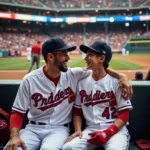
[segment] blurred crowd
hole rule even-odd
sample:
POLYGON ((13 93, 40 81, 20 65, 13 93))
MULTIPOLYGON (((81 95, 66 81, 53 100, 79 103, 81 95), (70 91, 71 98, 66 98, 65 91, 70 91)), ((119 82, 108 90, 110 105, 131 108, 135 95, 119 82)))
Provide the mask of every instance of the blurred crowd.
MULTIPOLYGON (((6 0, 0 0, 0 1, 12 3, 17 4, 29 5, 41 7, 45 7, 60 8, 79 8, 83 7, 88 8, 98 8, 105 7, 109 8, 116 7, 129 7, 130 3, 129 0, 97 0, 31 0, 10 0, 4 1, 6 0)), ((149 0, 132 0, 131 3, 132 7, 147 5, 150 5, 150 4, 149 0)))
POLYGON ((16 3, 26 5, 38 6, 42 6, 42 4, 37 0, 31 0, 33 1, 29 0, 15 0, 16 3))
POLYGON ((7 50, 16 50, 16 49, 20 51, 21 50, 26 49, 29 44, 30 46, 34 44, 35 44, 37 39, 42 39, 44 42, 48 37, 48 36, 42 33, 38 32, 34 32, 29 29, 25 29, 27 30, 17 31, 8 30, 6 31, 1 31, 0 34, 0 49, 7 50))
POLYGON ((57 8, 80 8, 81 6, 81 1, 77 0, 55 0, 55 4, 57 8))
POLYGON ((127 41, 131 38, 146 37, 150 37, 150 31, 143 34, 141 30, 131 31, 133 32, 121 31, 111 31, 106 34, 104 33, 106 32, 97 30, 95 33, 95 31, 91 32, 93 31, 86 32, 84 35, 82 32, 69 31, 71 32, 62 31, 64 32, 53 32, 45 34, 39 31, 34 31, 34 32, 29 29, 23 29, 25 30, 18 31, 6 30, 8 31, 2 30, 0 33, 0 49, 6 49, 4 50, 13 49, 11 50, 16 49, 20 50, 24 49, 29 45, 33 45, 38 39, 42 41, 43 43, 48 37, 52 37, 56 36, 60 37, 65 40, 64 41, 70 45, 75 45, 79 46, 79 45, 84 43, 90 45, 96 40, 107 41, 110 46, 112 47, 113 51, 121 51, 122 48, 127 41))

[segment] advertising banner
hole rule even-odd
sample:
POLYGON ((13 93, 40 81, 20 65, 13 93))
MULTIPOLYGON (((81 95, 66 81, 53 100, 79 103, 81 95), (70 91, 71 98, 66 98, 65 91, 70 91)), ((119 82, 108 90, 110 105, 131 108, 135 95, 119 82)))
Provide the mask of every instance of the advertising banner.
POLYGON ((43 16, 40 16, 32 15, 31 20, 34 21, 43 22, 47 22, 48 18, 47 20, 47 17, 43 16))
POLYGON ((70 54, 80 54, 80 50, 75 50, 70 52, 68 53, 70 54))
POLYGON ((90 21, 90 17, 86 17, 82 16, 84 17, 77 17, 76 19, 78 24, 79 23, 89 23, 90 21))
POLYGON ((20 53, 21 58, 22 57, 26 57, 27 55, 27 50, 26 49, 22 49, 20 53))
POLYGON ((105 22, 127 22, 142 21, 146 21, 150 20, 150 15, 133 16, 96 16, 98 17, 92 16, 93 17, 87 16, 70 17, 52 17, 44 16, 32 15, 20 14, 16 13, 0 12, 0 18, 12 19, 21 20, 34 21, 43 22, 66 23, 88 23, 105 22))
POLYGON ((13 19, 15 19, 15 14, 13 13, 1 12, 0 13, 0 18, 13 19))
POLYGON ((17 20, 23 20, 32 21, 32 15, 19 14, 16 14, 15 17, 17 20))

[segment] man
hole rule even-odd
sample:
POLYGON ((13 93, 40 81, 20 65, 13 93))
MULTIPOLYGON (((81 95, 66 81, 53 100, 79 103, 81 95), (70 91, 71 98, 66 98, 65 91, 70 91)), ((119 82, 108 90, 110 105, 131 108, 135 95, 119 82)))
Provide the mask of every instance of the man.
POLYGON ((18 55, 18 50, 16 48, 14 52, 15 53, 15 57, 19 56, 18 55))
POLYGON ((8 56, 11 60, 11 51, 12 50, 8 49, 8 56))
MULTIPOLYGON (((83 78, 90 74, 89 71, 80 68, 68 69, 67 64, 69 59, 68 52, 75 50, 77 46, 69 46, 65 44, 61 38, 55 37, 44 42, 42 49, 42 54, 46 63, 46 65, 28 74, 24 77, 23 81, 20 86, 14 103, 12 108, 12 112, 10 122, 10 127, 11 131, 10 138, 10 142, 6 146, 5 150, 17 150, 15 149, 32 150, 38 149, 47 150, 57 150, 61 149, 66 139, 69 135, 69 130, 68 125, 72 119, 72 108, 74 103, 76 90, 77 81, 83 78), (28 109, 28 115, 29 123, 24 129, 20 130, 22 127, 23 116, 28 109)), ((113 72, 111 73, 119 76, 117 73, 113 72)), ((129 82, 125 82, 124 86, 127 83, 127 88, 129 82)))
POLYGON ((33 45, 31 53, 32 59, 32 61, 28 71, 28 73, 31 72, 32 68, 36 62, 36 69, 38 69, 40 64, 40 60, 41 48, 41 41, 39 40, 38 39, 37 44, 33 45))
POLYGON ((79 81, 77 88, 77 94, 74 107, 74 119, 75 133, 70 136, 66 141, 67 143, 63 146, 63 150, 91 150, 99 146, 103 146, 107 150, 126 150, 128 146, 129 138, 128 132, 126 126, 125 126, 129 118, 129 110, 132 109, 130 99, 126 100, 121 96, 121 92, 118 85, 118 79, 115 78, 106 73, 106 69, 109 65, 109 61, 111 60, 112 54, 111 49, 106 42, 96 41, 93 45, 89 46, 81 45, 80 50, 88 55, 84 58, 87 64, 87 69, 93 70, 92 71, 91 75, 86 77, 79 81), (82 115, 86 121, 86 128, 82 131, 82 115))
POLYGON ((123 46, 122 51, 122 56, 126 56, 126 50, 123 46))
POLYGON ((146 77, 146 80, 150 80, 150 70, 149 70, 146 77))
POLYGON ((27 60, 30 61, 31 57, 31 49, 30 45, 28 45, 27 50, 27 60))

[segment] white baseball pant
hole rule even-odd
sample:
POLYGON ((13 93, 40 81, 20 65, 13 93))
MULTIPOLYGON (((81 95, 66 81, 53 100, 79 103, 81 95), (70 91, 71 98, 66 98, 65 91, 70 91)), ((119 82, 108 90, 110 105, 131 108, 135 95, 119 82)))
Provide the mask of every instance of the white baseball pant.
MULTIPOLYGON (((103 146, 105 149, 106 150, 127 150, 129 145, 129 141, 130 135, 129 137, 128 131, 126 127, 123 127, 120 131, 109 139, 103 146)), ((81 139, 78 137, 75 138, 71 141, 65 144, 64 145, 62 149, 63 150, 92 150, 100 146, 98 145, 93 145, 87 142, 87 140, 91 138, 92 137, 87 134, 95 131, 97 130, 90 128, 87 127, 83 132, 83 135, 81 139)))
MULTIPOLYGON (((27 148, 27 150, 58 150, 62 149, 62 147, 65 141, 68 137, 70 132, 68 127, 62 126, 58 126, 42 125, 38 125, 28 124, 25 129, 22 129, 19 134, 20 137, 24 142, 27 148)), ((18 147, 17 150, 22 150, 22 148, 20 147, 18 147)))

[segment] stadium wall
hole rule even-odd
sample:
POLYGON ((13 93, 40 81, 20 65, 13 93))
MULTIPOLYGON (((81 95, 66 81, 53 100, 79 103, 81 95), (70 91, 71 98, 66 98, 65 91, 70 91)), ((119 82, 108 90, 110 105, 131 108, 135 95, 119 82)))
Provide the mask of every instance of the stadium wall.
POLYGON ((150 53, 150 38, 137 38, 135 39, 131 39, 126 43, 125 48, 127 50, 131 53, 150 53))
POLYGON ((8 53, 5 49, 1 49, 3 50, 0 50, 0 57, 8 57, 8 53))

